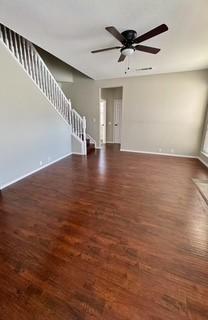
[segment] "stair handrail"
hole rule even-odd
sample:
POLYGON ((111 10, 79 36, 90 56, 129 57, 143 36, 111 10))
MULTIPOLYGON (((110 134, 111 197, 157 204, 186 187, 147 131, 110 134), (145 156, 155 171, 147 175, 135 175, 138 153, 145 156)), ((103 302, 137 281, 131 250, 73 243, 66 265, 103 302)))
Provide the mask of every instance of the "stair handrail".
POLYGON ((81 120, 83 120, 83 118, 73 107, 72 109, 73 113, 76 114, 77 117, 81 120))
MULTIPOLYGON (((72 108, 71 105, 71 100, 66 97, 58 82, 57 82, 55 78, 49 69, 47 65, 44 61, 41 56, 38 52, 34 45, 30 42, 28 41, 33 48, 34 52, 36 52, 36 53, 40 60, 43 64, 45 68, 50 75, 57 87, 60 92, 63 96, 64 99, 69 107, 70 112, 72 108)), ((68 117, 69 123, 71 123, 70 118, 71 117, 68 117)))
POLYGON ((81 117, 79 113, 74 109, 73 108, 71 113, 72 125, 72 133, 76 134, 82 141, 86 141, 86 119, 85 117, 81 117))
POLYGON ((87 132, 86 136, 86 140, 87 138, 91 141, 90 142, 94 144, 96 148, 97 143, 96 145, 96 140, 89 134, 87 132))

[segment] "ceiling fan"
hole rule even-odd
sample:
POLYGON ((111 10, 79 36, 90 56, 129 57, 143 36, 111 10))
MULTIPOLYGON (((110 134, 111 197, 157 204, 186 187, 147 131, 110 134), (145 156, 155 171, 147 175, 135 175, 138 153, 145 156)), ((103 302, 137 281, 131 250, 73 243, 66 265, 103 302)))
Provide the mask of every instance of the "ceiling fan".
POLYGON ((126 56, 133 54, 136 50, 145 52, 153 54, 157 54, 160 50, 161 49, 157 48, 142 45, 138 44, 140 43, 151 38, 160 34, 167 31, 168 29, 167 25, 166 24, 162 24, 157 27, 151 30, 144 34, 137 37, 137 32, 133 30, 128 30, 124 31, 121 33, 113 26, 106 27, 105 29, 113 35, 122 45, 123 46, 118 46, 102 49, 94 50, 90 52, 93 53, 97 53, 116 49, 120 49, 120 56, 117 62, 121 62, 125 60, 126 56))

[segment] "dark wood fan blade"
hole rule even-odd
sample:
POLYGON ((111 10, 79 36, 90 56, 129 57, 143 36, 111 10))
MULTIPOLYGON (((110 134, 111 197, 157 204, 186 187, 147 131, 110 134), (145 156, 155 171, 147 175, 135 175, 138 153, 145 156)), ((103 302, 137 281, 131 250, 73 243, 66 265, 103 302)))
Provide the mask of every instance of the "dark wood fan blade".
POLYGON ((125 60, 126 56, 122 54, 121 54, 118 60, 118 62, 121 62, 125 60))
POLYGON ((136 45, 135 48, 136 50, 145 52, 153 54, 157 54, 160 50, 161 49, 157 48, 141 45, 136 45))
POLYGON ((126 39, 114 26, 111 26, 104 28, 109 32, 119 41, 123 44, 126 43, 127 40, 126 39))
POLYGON ((163 24, 161 24, 161 25, 140 36, 135 39, 134 42, 135 43, 140 43, 151 38, 160 34, 167 31, 168 29, 167 25, 163 24))
POLYGON ((116 47, 112 47, 101 49, 91 51, 91 53, 97 53, 111 50, 123 48, 119 46, 114 46, 116 47))

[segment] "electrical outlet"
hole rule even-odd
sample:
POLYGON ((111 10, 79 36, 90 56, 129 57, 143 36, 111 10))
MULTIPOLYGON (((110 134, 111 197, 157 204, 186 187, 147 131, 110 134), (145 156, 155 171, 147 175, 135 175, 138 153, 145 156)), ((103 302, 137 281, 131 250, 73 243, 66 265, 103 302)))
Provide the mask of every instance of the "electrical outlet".
POLYGON ((43 165, 43 161, 38 162, 40 163, 40 167, 41 166, 43 165))
POLYGON ((157 150, 161 153, 162 152, 162 148, 160 148, 157 150))
POLYGON ((172 148, 170 149, 171 153, 174 153, 174 148, 172 148))
POLYGON ((51 160, 51 157, 49 155, 48 157, 48 162, 52 161, 51 160))

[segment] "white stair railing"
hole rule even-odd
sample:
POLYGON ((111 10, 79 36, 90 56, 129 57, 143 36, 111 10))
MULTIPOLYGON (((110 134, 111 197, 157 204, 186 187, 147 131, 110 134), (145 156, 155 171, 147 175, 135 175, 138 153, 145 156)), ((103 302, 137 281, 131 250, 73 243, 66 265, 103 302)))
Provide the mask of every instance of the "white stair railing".
POLYGON ((72 120, 72 131, 78 138, 82 140, 86 139, 85 126, 83 124, 84 120, 85 122, 85 117, 82 118, 79 114, 75 109, 72 109, 72 114, 71 112, 72 120))
POLYGON ((86 139, 89 139, 91 141, 89 142, 95 145, 96 148, 97 144, 95 140, 91 135, 87 134, 86 135, 86 139))
POLYGON ((69 125, 71 125, 73 134, 85 144, 86 144, 86 120, 79 115, 75 110, 71 108, 71 104, 70 100, 68 100, 60 87, 50 71, 32 43, 28 40, 24 38, 8 28, 1 24, 0 25, 0 39, 13 55, 32 79, 54 107, 69 125))

